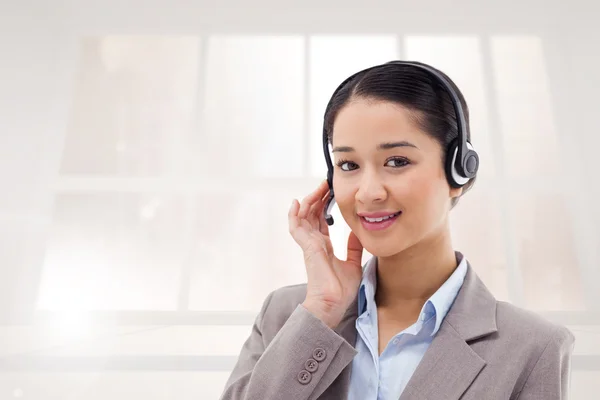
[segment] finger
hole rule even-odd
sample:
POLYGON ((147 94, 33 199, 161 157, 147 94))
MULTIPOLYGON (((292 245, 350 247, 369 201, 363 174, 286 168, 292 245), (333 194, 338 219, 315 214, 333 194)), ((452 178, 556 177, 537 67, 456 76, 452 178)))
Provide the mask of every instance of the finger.
POLYGON ((318 224, 317 226, 318 221, 316 218, 316 210, 320 203, 320 199, 319 199, 312 204, 308 213, 307 212, 306 220, 308 221, 310 225, 313 229, 318 229, 318 224))
POLYGON ((324 192, 328 189, 328 185, 325 179, 317 188, 317 189, 303 199, 298 215, 300 219, 306 218, 315 202, 322 197, 324 192))
POLYGON ((360 241, 356 235, 351 231, 348 238, 347 253, 347 261, 357 265, 362 265, 362 259, 363 247, 360 241))
POLYGON ((324 203, 322 199, 318 199, 311 207, 309 214, 307 218, 313 229, 318 230, 319 230, 319 226, 320 212, 321 214, 324 206, 324 203))
POLYGON ((288 212, 288 218, 289 232, 298 245, 302 246, 306 239, 305 235, 301 226, 300 225, 300 221, 297 215, 299 207, 299 202, 295 199, 294 199, 290 208, 288 212))
POLYGON ((311 207, 317 200, 321 198, 328 189, 328 185, 327 180, 323 180, 317 189, 303 199, 297 216, 301 219, 306 218, 309 212, 311 207))
POLYGON ((290 233, 297 228, 299 224, 297 215, 298 211, 299 204, 297 200, 295 199, 294 198, 288 212, 288 221, 290 233))

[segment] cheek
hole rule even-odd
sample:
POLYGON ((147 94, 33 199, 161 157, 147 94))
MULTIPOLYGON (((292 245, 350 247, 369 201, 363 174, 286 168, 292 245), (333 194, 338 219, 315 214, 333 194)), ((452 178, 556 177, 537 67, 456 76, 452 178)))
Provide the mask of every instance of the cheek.
POLYGON ((416 230, 416 226, 425 226, 440 218, 443 215, 449 192, 445 178, 439 175, 436 171, 429 169, 422 169, 419 173, 411 174, 396 190, 394 196, 407 211, 406 220, 407 224, 413 226, 416 230))
POLYGON ((423 169, 412 174, 407 174, 403 179, 398 181, 394 186, 392 196, 396 198, 400 204, 408 209, 419 207, 424 207, 433 200, 439 197, 440 192, 439 183, 435 178, 433 180, 431 174, 427 173, 427 170, 423 169))
POLYGON ((356 190, 353 186, 338 181, 337 183, 335 179, 333 184, 335 197, 336 202, 341 213, 345 217, 350 213, 354 213, 355 194, 356 190))

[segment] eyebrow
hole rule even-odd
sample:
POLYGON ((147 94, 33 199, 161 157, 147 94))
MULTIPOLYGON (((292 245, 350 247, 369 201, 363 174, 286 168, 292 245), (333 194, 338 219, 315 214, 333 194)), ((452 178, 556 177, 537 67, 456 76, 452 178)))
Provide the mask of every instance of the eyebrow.
MULTIPOLYGON (((387 150, 400 147, 412 147, 418 149, 416 145, 406 141, 400 141, 398 142, 388 142, 382 143, 377 146, 378 150, 387 150)), ((332 152, 354 152, 355 150, 354 148, 347 146, 339 146, 334 148, 333 148, 332 152)))

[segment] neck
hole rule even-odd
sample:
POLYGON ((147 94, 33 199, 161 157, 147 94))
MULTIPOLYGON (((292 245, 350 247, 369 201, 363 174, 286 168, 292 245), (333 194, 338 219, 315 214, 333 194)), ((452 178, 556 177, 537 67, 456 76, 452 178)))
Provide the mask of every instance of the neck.
POLYGON ((456 256, 452 246, 449 226, 432 238, 423 241, 395 255, 388 257, 377 257, 377 279, 376 302, 378 307, 391 310, 403 310, 409 312, 418 313, 425 302, 450 276, 457 266, 456 256))

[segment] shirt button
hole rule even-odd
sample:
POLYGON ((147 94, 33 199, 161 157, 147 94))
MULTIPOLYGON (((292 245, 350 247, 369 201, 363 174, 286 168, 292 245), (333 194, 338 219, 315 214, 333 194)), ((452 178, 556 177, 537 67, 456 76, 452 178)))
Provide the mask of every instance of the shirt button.
POLYGON ((397 338, 393 340, 393 344, 398 344, 399 342, 399 338, 398 340, 397 338))
POLYGON ((318 370, 318 362, 311 358, 306 361, 305 366, 306 370, 312 373, 318 370))
POLYGON ((313 357, 316 361, 320 362, 326 359, 326 352, 325 350, 321 348, 316 348, 313 353, 313 357))
POLYGON ((298 375, 297 380, 302 384, 307 384, 311 381, 312 375, 311 373, 305 370, 302 370, 298 375))

